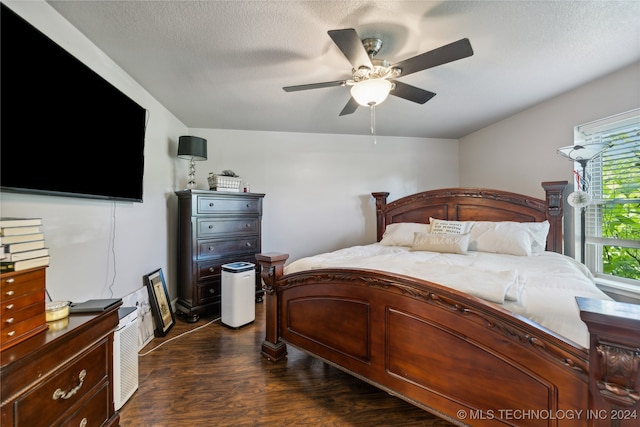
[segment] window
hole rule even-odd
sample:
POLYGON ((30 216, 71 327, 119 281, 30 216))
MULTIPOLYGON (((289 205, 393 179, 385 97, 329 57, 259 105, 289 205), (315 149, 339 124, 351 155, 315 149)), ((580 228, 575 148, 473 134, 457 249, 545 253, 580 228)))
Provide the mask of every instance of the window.
MULTIPOLYGON (((575 144, 605 143, 608 148, 588 162, 586 168, 586 181, 592 202, 587 206, 585 214, 585 250, 584 259, 587 266, 598 278, 640 286, 640 109, 616 116, 575 127, 575 144)), ((580 221, 580 209, 576 209, 576 220, 580 221)), ((582 250, 577 242, 576 247, 578 253, 582 250)), ((579 232, 575 240, 580 241, 579 232)))

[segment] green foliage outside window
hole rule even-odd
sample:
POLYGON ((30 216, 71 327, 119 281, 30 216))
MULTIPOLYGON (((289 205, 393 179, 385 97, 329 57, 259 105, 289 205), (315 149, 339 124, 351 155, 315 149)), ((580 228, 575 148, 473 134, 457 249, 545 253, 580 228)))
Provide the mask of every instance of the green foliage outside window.
MULTIPOLYGON (((637 147, 630 158, 625 159, 625 165, 621 167, 619 163, 611 159, 603 164, 602 198, 604 202, 600 207, 602 215, 602 238, 607 238, 630 241, 640 241, 640 144, 635 142, 637 147), (624 170, 628 173, 621 174, 619 170, 624 170)), ((603 273, 630 279, 640 280, 640 249, 621 246, 612 246, 602 245, 602 251, 603 273)), ((638 135, 624 135, 617 135, 618 143, 630 138, 636 140, 638 135)))

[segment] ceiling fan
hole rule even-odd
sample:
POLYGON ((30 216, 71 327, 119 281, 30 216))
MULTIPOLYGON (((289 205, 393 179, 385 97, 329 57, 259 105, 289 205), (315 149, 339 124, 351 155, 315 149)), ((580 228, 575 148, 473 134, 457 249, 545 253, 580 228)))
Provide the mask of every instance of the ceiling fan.
POLYGON ((474 55, 469 39, 465 38, 441 47, 393 64, 381 59, 373 59, 382 47, 382 41, 378 38, 366 38, 361 40, 357 33, 354 29, 328 30, 329 35, 353 67, 351 79, 283 87, 284 91, 289 92, 337 86, 351 86, 351 97, 341 112, 340 116, 354 113, 359 105, 372 107, 384 101, 389 94, 420 104, 423 104, 437 94, 401 82, 396 79, 413 73, 474 55))

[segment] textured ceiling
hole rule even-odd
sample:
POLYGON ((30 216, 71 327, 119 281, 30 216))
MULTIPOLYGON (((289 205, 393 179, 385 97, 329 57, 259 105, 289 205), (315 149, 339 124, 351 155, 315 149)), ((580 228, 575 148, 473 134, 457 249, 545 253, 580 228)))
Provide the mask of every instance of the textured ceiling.
POLYGON ((210 128, 368 135, 370 128, 369 109, 361 107, 354 114, 338 117, 350 96, 347 87, 334 87, 287 93, 281 87, 351 78, 351 65, 328 36, 327 30, 354 28, 362 38, 376 36, 385 43, 376 57, 396 62, 466 37, 470 40, 475 55, 404 77, 401 81, 438 94, 423 105, 392 96, 376 108, 377 134, 416 137, 458 138, 540 102, 640 60, 640 1, 213 1, 47 1, 190 128, 210 128))

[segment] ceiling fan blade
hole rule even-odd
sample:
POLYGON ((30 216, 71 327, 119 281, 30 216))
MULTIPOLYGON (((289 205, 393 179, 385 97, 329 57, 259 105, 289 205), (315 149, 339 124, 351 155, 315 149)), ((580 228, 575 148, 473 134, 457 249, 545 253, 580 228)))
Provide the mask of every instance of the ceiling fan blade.
POLYGON ((306 90, 313 89, 330 87, 339 86, 343 86, 347 83, 345 80, 335 81, 317 83, 283 87, 284 92, 290 92, 306 90))
POLYGON ((351 97, 348 102, 340 113, 339 116, 341 116, 351 114, 355 112, 359 106, 359 105, 356 100, 352 97, 351 97))
POLYGON ((407 100, 421 104, 425 103, 437 94, 397 81, 390 81, 396 85, 390 92, 390 94, 407 100))
POLYGON ((373 69, 373 65, 369 56, 360 38, 354 29, 343 29, 341 30, 331 30, 327 32, 338 47, 356 70, 363 66, 373 69))
POLYGON ((473 55, 473 50, 468 39, 465 38, 460 40, 402 61, 392 65, 392 67, 401 69, 401 76, 403 76, 454 61, 473 55))

